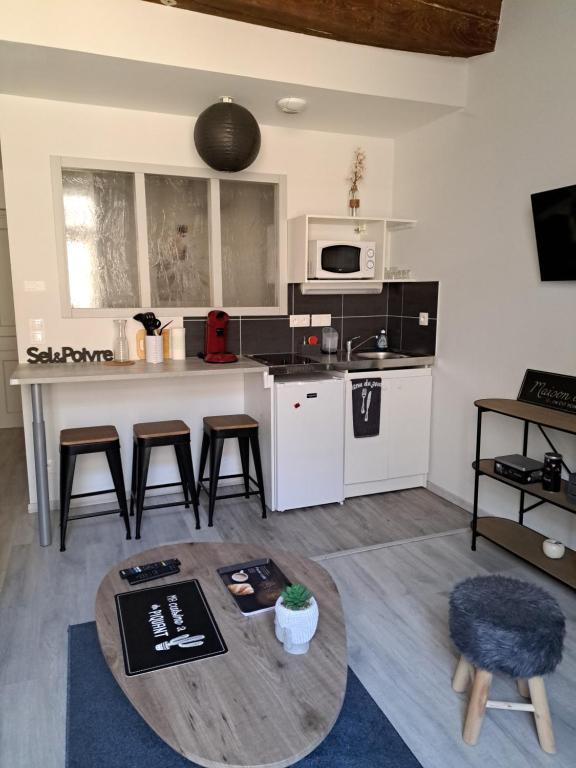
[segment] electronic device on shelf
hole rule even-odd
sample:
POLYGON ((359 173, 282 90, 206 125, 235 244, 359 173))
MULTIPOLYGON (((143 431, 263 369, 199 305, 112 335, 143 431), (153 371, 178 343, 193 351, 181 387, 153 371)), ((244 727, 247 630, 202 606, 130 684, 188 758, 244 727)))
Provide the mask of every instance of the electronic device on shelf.
POLYGON ((525 456, 516 454, 495 457, 494 462, 494 472, 499 475, 509 478, 519 483, 536 483, 542 481, 543 463, 525 456))
POLYGON ((375 279, 376 243, 356 240, 350 241, 308 240, 308 279, 375 279))

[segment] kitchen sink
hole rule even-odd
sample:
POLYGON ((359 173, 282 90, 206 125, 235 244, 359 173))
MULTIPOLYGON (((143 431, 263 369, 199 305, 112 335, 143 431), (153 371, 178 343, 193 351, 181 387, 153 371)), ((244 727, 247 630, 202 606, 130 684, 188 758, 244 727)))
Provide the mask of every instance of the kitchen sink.
POLYGON ((371 351, 366 352, 353 352, 351 356, 353 360, 355 358, 371 360, 379 360, 392 359, 405 358, 409 357, 409 355, 387 351, 371 351))

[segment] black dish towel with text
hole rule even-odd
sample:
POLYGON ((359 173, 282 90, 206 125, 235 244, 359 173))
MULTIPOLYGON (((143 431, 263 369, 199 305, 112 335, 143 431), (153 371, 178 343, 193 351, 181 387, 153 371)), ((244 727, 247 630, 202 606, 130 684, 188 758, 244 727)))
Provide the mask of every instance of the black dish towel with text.
POLYGON ((380 427, 381 394, 382 382, 380 378, 367 378, 352 381, 352 406, 354 438, 378 436, 380 427))

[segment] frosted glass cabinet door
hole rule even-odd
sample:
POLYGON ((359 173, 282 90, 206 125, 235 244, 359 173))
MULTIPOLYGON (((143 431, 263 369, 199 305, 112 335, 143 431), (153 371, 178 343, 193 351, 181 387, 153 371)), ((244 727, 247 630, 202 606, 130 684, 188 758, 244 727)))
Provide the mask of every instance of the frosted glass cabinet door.
POLYGON ((72 308, 114 308, 137 307, 140 303, 138 274, 134 196, 134 175, 130 173, 109 171, 74 169, 62 169, 64 217, 70 301, 72 308))
POLYGON ((145 183, 151 300, 153 307, 201 307, 211 305, 210 295, 208 213, 208 183, 206 179, 150 174, 145 174, 145 183))
POLYGON ((277 184, 221 180, 220 185, 220 196, 223 304, 227 307, 242 307, 275 306, 277 302, 278 258, 277 209, 277 184))

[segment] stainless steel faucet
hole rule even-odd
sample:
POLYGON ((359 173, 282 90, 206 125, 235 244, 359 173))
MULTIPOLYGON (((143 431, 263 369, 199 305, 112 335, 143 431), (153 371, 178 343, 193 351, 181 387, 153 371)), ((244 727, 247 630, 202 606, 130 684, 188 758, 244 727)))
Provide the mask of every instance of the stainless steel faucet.
POLYGON ((346 358, 349 362, 352 352, 371 340, 378 338, 378 334, 374 334, 364 339, 356 345, 352 346, 352 342, 362 337, 356 336, 351 338, 346 341, 346 358))

